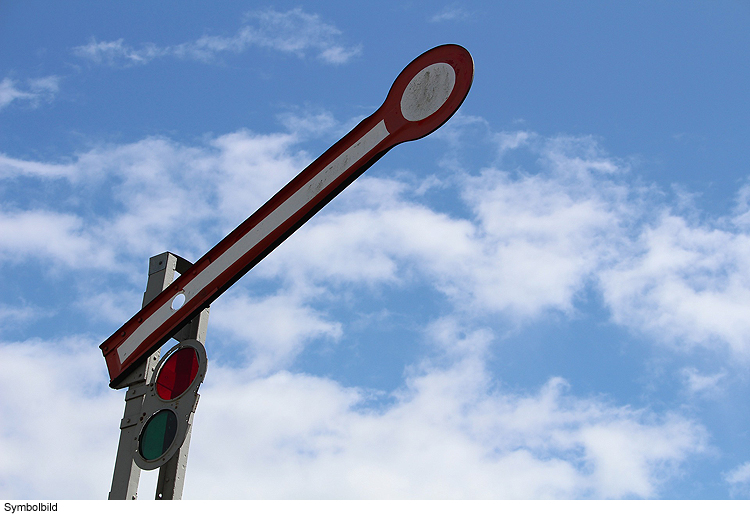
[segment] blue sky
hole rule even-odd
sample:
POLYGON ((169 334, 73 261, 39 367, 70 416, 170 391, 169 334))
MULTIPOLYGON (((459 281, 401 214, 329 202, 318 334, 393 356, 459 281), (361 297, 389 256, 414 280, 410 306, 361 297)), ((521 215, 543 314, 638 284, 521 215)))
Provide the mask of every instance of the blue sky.
MULTIPOLYGON (((380 105, 395 77, 414 57, 441 43, 460 43, 475 57, 475 82, 460 112, 428 138, 398 146, 212 305, 207 344, 209 362, 191 444, 184 498, 748 498, 750 491, 750 172, 747 159, 750 7, 741 2, 507 2, 383 2, 359 4, 330 1, 297 3, 207 2, 4 2, 0 4, 0 331, 0 495, 10 498, 105 498, 109 489, 125 395, 111 389, 98 345, 140 308, 149 257, 168 250, 195 261, 329 146, 380 105)), ((150 497, 156 471, 142 475, 140 495, 150 497)))

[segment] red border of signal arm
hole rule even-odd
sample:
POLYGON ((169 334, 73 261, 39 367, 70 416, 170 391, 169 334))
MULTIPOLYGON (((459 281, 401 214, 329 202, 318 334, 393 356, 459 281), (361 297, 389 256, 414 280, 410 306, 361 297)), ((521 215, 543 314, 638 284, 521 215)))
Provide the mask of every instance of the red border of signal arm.
POLYGON ((362 122, 314 161, 266 203, 197 261, 194 265, 100 345, 108 367, 111 386, 115 386, 142 361, 240 278, 390 149, 397 144, 423 137, 437 129, 453 115, 465 99, 473 80, 473 61, 468 51, 458 45, 443 45, 432 49, 412 61, 397 78, 380 108, 362 122), (410 121, 402 113, 402 97, 414 78, 433 65, 434 75, 445 71, 446 64, 451 66, 455 77, 444 102, 423 119, 410 121), (184 306, 172 310, 172 301, 180 292, 186 296, 184 306))

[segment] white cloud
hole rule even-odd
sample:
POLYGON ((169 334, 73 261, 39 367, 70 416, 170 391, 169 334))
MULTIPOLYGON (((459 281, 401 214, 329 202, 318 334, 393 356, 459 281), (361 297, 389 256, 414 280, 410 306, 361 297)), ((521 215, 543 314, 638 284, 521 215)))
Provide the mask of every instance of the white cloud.
POLYGON ((724 479, 730 487, 730 492, 733 497, 750 497, 750 462, 745 462, 724 475, 724 479))
POLYGON ((0 304, 0 328, 7 326, 15 326, 21 323, 37 319, 47 314, 43 309, 26 305, 22 306, 13 306, 0 304))
MULTIPOLYGON (((590 171, 612 171, 614 165, 597 161, 569 163, 558 169, 569 181, 554 177, 525 175, 517 179, 496 169, 487 169, 478 177, 469 177, 461 182, 464 201, 474 210, 471 218, 453 217, 414 202, 408 186, 388 180, 364 178, 345 194, 338 208, 315 220, 293 244, 287 243, 278 250, 279 255, 265 264, 261 273, 281 274, 296 281, 307 280, 341 282, 394 283, 416 277, 425 277, 462 309, 504 313, 513 317, 533 317, 548 309, 571 312, 575 298, 593 274, 612 259, 622 236, 622 190, 617 187, 595 186, 588 179, 590 171)), ((557 155, 558 165, 568 161, 557 155)))
POLYGON ((483 329, 448 345, 455 337, 448 327, 442 334, 455 359, 446 368, 424 364, 419 373, 407 378, 405 387, 391 395, 396 402, 375 410, 368 406, 368 394, 313 376, 280 372, 259 379, 221 367, 213 368, 202 398, 191 447, 191 473, 186 490, 187 497, 258 498, 594 498, 657 497, 663 480, 674 477, 682 461, 705 449, 705 433, 699 425, 677 415, 659 415, 566 395, 566 383, 553 378, 535 394, 518 394, 496 388, 481 359, 488 335, 483 329))
POLYGON ((319 15, 305 13, 302 9, 297 8, 283 13, 271 9, 250 13, 247 18, 258 21, 256 26, 245 26, 242 31, 244 40, 250 43, 286 52, 294 53, 302 56, 309 49, 317 51, 319 58, 325 62, 336 64, 344 63, 360 53, 360 48, 347 48, 337 43, 342 33, 336 27, 322 21, 319 15))
MULTIPOLYGON (((570 136, 559 136, 542 140, 540 146, 536 147, 541 163, 549 172, 553 176, 560 179, 569 184, 594 183, 595 179, 604 176, 628 173, 629 168, 619 160, 610 156, 600 148, 596 140, 589 136, 576 137, 570 136)), ((602 184, 602 189, 612 188, 606 180, 602 184)), ((529 135, 523 139, 528 140, 535 136, 529 135)))
POLYGON ((169 249, 194 260, 268 199, 305 164, 306 159, 290 149, 296 140, 293 134, 252 135, 244 130, 215 139, 200 147, 187 147, 162 138, 150 138, 126 145, 103 145, 77 155, 75 159, 65 164, 27 161, 0 155, 0 173, 6 180, 21 177, 44 180, 55 179, 68 183, 58 201, 48 206, 70 209, 70 202, 78 202, 95 191, 94 210, 78 208, 70 212, 33 209, 25 210, 11 209, 14 197, 6 197, 7 212, 0 212, 0 258, 15 262, 29 258, 50 258, 76 268, 108 268, 114 271, 122 270, 135 256, 143 262, 150 256, 169 249))
POLYGON ((470 15, 466 10, 459 6, 451 5, 452 6, 447 6, 430 18, 430 22, 436 22, 457 21, 469 19, 470 15))
POLYGON ((334 117, 331 113, 325 111, 319 112, 303 111, 297 110, 279 114, 278 119, 287 130, 299 137, 318 136, 327 131, 331 131, 342 136, 351 130, 356 123, 347 128, 342 126, 334 117))
POLYGON ((320 338, 337 339, 342 336, 342 327, 340 323, 327 320, 324 316, 308 306, 304 306, 304 299, 299 299, 295 295, 282 293, 264 298, 256 299, 240 294, 227 294, 212 307, 212 319, 211 326, 235 343, 239 342, 243 348, 232 347, 233 353, 248 357, 251 361, 247 371, 264 374, 288 367, 309 341, 320 338))
POLYGON ((644 226, 631 251, 621 257, 618 264, 600 274, 605 299, 611 308, 616 322, 638 329, 676 346, 690 348, 696 345, 713 346, 717 344, 726 346, 736 359, 746 361, 750 356, 750 252, 748 235, 701 225, 690 225, 685 218, 666 212, 651 225, 644 226))
MULTIPOLYGON (((455 309, 476 313, 500 313, 520 322, 552 310, 573 314, 578 297, 589 287, 599 288, 615 322, 687 351, 699 345, 729 350, 733 358, 744 361, 750 350, 750 244, 740 224, 745 210, 740 204, 732 216, 702 224, 679 215, 655 198, 647 199, 638 187, 622 182, 628 166, 602 152, 592 138, 542 138, 532 133, 489 134, 509 150, 524 149, 535 156, 542 170, 535 175, 521 170, 510 173, 490 165, 472 175, 457 174, 449 184, 469 211, 460 217, 429 205, 429 192, 397 179, 364 177, 253 272, 258 277, 281 279, 286 286, 293 285, 301 307, 309 301, 304 292, 348 284, 368 286, 427 283, 447 297, 455 309)), ((0 257, 8 261, 36 258, 50 259, 76 269, 135 269, 134 264, 168 249, 194 260, 263 203, 309 162, 309 156, 298 148, 301 139, 337 127, 329 115, 301 117, 306 125, 302 133, 256 134, 243 129, 191 147, 157 137, 123 145, 103 145, 81 153, 66 163, 46 163, 0 156, 0 174, 5 178, 57 179, 69 184, 70 199, 94 190, 108 213, 23 209, 19 204, 1 214, 0 257)))
MULTIPOLYGON (((576 298, 587 285, 600 285, 616 320, 629 327, 670 334, 686 343, 706 334, 733 343, 711 316, 698 316, 668 295, 670 282, 700 291, 719 292, 713 309, 721 311, 745 288, 741 233, 691 224, 674 214, 651 215, 632 188, 618 180, 628 169, 599 151, 591 138, 552 138, 508 133, 500 138, 509 149, 529 149, 542 168, 538 174, 487 167, 473 175, 459 174, 448 184, 467 211, 463 216, 442 211, 412 184, 385 177, 364 177, 252 272, 257 278, 278 281, 280 289, 251 297, 242 289, 234 290, 215 303, 210 331, 227 349, 242 350, 250 360, 240 369, 212 363, 195 425, 187 493, 199 497, 658 497, 663 481, 678 475, 680 464, 705 449, 705 433, 699 425, 677 414, 659 414, 569 394, 565 381, 554 377, 536 391, 520 393, 503 388, 486 370, 492 331, 472 329, 472 316, 498 312, 524 321, 550 310, 574 313, 576 298), (461 316, 437 320, 424 331, 435 339, 439 359, 414 365, 401 388, 374 404, 366 390, 283 370, 315 340, 339 340, 347 330, 345 322, 330 318, 324 300, 337 297, 340 285, 365 287, 377 294, 384 285, 405 285, 424 283, 445 295, 447 310, 461 316)), ((197 257, 283 185, 308 161, 295 134, 258 134, 240 130, 191 147, 158 137, 124 145, 101 145, 60 164, 0 158, 4 178, 57 179, 73 197, 96 189, 100 209, 39 210, 20 206, 0 216, 0 255, 11 261, 36 258, 90 273, 90 255, 118 270, 131 269, 134 286, 111 287, 80 306, 113 320, 139 306, 145 259, 168 248, 190 258, 197 257)), ((108 489, 114 446, 120 404, 104 403, 105 396, 62 389, 53 411, 63 417, 83 408, 103 424, 86 426, 100 439, 94 449, 100 469, 84 475, 70 496, 98 496, 108 489)), ((58 481, 44 474, 24 446, 53 450, 53 440, 42 438, 41 427, 33 420, 5 435, 3 476, 30 471, 15 489, 29 485, 48 497, 58 481)), ((53 347, 86 348, 93 364, 71 352, 69 364, 87 370, 83 380, 107 382, 100 353, 90 342, 33 342, 2 345, 18 372, 28 372, 50 360, 53 347)), ((66 431, 63 443, 71 449, 54 466, 61 472, 74 464, 83 437, 66 431)), ((710 389, 720 378, 683 370, 687 383, 697 391, 710 389)), ((304 136, 333 127, 329 118, 309 119, 304 136)), ((39 382, 62 388, 55 373, 44 369, 39 382)), ((20 383, 18 398, 35 401, 20 383)))
MULTIPOLYGON (((77 300, 73 305, 86 313, 91 320, 107 322, 114 326, 121 324, 132 316, 135 308, 140 307, 142 300, 142 293, 136 289, 128 291, 124 291, 113 288, 103 287, 99 284, 83 286, 77 300)), ((145 273, 141 281, 145 287, 145 273)))
POLYGON ((713 395, 719 393, 722 389, 720 382, 727 377, 727 372, 723 370, 715 374, 703 374, 693 367, 685 367, 680 372, 684 380, 686 386, 690 392, 703 395, 713 395))
POLYGON ((330 64, 343 64, 361 53, 361 47, 349 47, 340 43, 342 32, 334 26, 322 21, 319 15, 306 13, 299 7, 286 12, 281 12, 271 9, 252 12, 247 15, 248 24, 241 27, 238 32, 230 37, 207 35, 196 40, 177 45, 159 46, 149 43, 138 48, 125 44, 123 39, 101 42, 93 38, 87 45, 75 47, 72 52, 80 57, 99 64, 130 66, 142 65, 162 56, 204 61, 213 61, 221 53, 241 53, 250 47, 256 46, 295 55, 301 58, 312 52, 321 61, 330 64))
MULTIPOLYGON (((438 367, 427 361, 381 407, 371 408, 367 391, 343 386, 325 378, 279 371, 259 377, 250 370, 211 364, 194 424, 185 498, 583 498, 658 497, 662 482, 677 476, 681 462, 705 450, 705 432, 698 424, 677 415, 661 415, 568 395, 565 382, 555 377, 535 393, 522 394, 499 389, 482 363, 491 334, 482 329, 462 335, 452 320, 441 320, 432 327, 438 334, 437 346, 450 350, 448 366, 438 367)), ((19 343, 0 343, 0 358, 5 366, 0 375, 0 409, 4 418, 0 425, 0 492, 7 498, 104 498, 109 488, 116 450, 123 392, 109 391, 103 358, 94 343, 75 336, 56 341, 33 340, 19 343)), ((152 493, 142 485, 141 497, 152 493)))
POLYGON ((48 259, 54 262, 77 268, 105 268, 114 266, 114 257, 110 248, 100 246, 92 235, 85 228, 81 219, 73 215, 44 211, 30 211, 7 213, 0 211, 0 259, 13 262, 17 262, 31 257, 48 259))
POLYGON ((226 229, 233 228, 246 218, 304 168, 310 160, 305 153, 297 150, 298 137, 294 133, 280 134, 256 134, 244 130, 234 133, 226 134, 212 141, 211 146, 217 150, 214 157, 215 169, 222 176, 214 185, 222 215, 227 221, 226 229))
POLYGON ((725 479, 728 483, 733 484, 741 484, 750 483, 750 462, 747 462, 735 468, 727 474, 725 479))
POLYGON ((77 337, 67 337, 57 341, 32 340, 14 343, 0 343, 0 357, 4 366, 0 371, 0 414, 3 418, 0 427, 0 495, 10 498, 50 498, 105 499, 109 489, 119 433, 118 427, 123 408, 122 395, 108 389, 104 361, 96 345, 89 340, 77 337))
POLYGON ((59 77, 55 76, 48 76, 48 77, 28 79, 25 83, 26 89, 19 88, 17 81, 7 77, 0 82, 0 110, 1 110, 15 101, 23 101, 29 104, 32 108, 37 106, 42 102, 47 102, 51 101, 59 90, 59 77))
POLYGON ((0 178, 10 178, 20 176, 32 176, 38 178, 48 178, 52 179, 59 178, 70 178, 74 176, 76 169, 73 165, 48 163, 16 159, 0 154, 0 178))
POLYGON ((496 139, 501 154, 507 151, 517 149, 522 146, 527 145, 531 139, 535 138, 534 134, 524 131, 515 131, 513 132, 501 132, 496 135, 496 139))
MULTIPOLYGON (((279 249, 279 255, 262 267, 262 273, 281 274, 297 281, 361 282, 372 284, 398 281, 402 275, 398 260, 413 257, 434 257, 443 253, 443 249, 460 254, 470 250, 472 228, 469 222, 453 219, 424 207, 406 202, 399 195, 399 185, 393 182, 368 179, 358 182, 357 190, 347 195, 346 204, 357 203, 355 208, 339 214, 331 213, 315 221, 313 225, 306 227, 303 236, 296 237, 293 243, 279 249)), ((452 267, 457 263, 448 257, 443 261, 445 266, 452 267)))
POLYGON ((119 39, 115 41, 103 42, 98 41, 92 37, 88 44, 73 48, 74 54, 80 57, 99 64, 117 65, 115 64, 134 65, 145 64, 158 57, 169 54, 168 48, 160 48, 153 44, 148 44, 139 49, 134 48, 124 44, 124 39, 119 39))
POLYGON ((597 188, 584 183, 565 183, 555 179, 531 176, 515 179, 494 171, 487 171, 467 188, 465 195, 474 209, 483 237, 483 257, 484 264, 473 273, 471 279, 475 284, 471 287, 483 306, 492 309, 510 309, 515 313, 532 315, 548 307, 570 312, 574 299, 592 273, 611 260, 620 232, 619 204, 597 188))

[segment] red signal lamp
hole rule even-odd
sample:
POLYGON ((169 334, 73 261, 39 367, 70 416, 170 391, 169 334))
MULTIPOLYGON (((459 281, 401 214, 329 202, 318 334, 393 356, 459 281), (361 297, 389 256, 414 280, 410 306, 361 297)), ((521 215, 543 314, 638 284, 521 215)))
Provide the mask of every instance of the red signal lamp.
POLYGON ((184 442, 191 422, 191 416, 197 405, 198 399, 198 389, 205 376, 207 365, 207 358, 204 346, 198 340, 185 340, 174 347, 160 360, 147 387, 142 408, 143 415, 145 419, 138 438, 138 443, 134 459, 137 465, 144 470, 154 469, 168 462, 177 452, 184 442))
POLYGON ((172 400, 181 396, 190 386, 197 376, 199 368, 199 362, 196 350, 188 346, 177 350, 171 354, 158 372, 156 383, 156 390, 159 397, 164 400, 172 400))

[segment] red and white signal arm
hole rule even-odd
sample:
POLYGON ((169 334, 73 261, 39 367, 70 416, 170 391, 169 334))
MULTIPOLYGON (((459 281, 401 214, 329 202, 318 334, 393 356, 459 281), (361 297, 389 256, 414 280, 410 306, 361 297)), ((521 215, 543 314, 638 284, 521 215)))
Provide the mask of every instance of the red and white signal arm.
POLYGON ((171 336, 233 284, 395 145, 424 137, 443 125, 458 109, 467 95, 473 80, 473 59, 466 49, 457 45, 442 45, 425 52, 409 64, 396 79, 382 106, 314 161, 266 203, 202 257, 189 269, 110 337, 100 345, 109 370, 110 386, 114 387, 145 358, 168 340, 171 336), (185 301, 181 306, 173 301, 177 298, 185 301))

